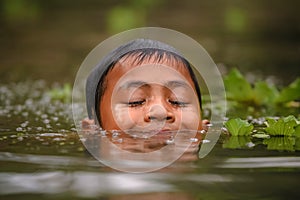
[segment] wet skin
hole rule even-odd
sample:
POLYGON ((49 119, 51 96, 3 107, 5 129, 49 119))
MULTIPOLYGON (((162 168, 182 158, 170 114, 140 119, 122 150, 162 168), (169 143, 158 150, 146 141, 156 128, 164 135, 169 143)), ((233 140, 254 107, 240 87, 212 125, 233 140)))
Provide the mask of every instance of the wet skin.
POLYGON ((160 132, 175 130, 182 130, 186 129, 193 130, 202 130, 202 125, 201 116, 199 103, 192 80, 188 71, 183 64, 175 61, 164 58, 158 62, 152 58, 145 60, 141 63, 137 64, 135 59, 131 57, 125 57, 119 61, 107 75, 106 80, 106 86, 104 94, 100 103, 100 110, 102 122, 102 128, 108 130, 146 130, 150 131, 154 130, 160 132))

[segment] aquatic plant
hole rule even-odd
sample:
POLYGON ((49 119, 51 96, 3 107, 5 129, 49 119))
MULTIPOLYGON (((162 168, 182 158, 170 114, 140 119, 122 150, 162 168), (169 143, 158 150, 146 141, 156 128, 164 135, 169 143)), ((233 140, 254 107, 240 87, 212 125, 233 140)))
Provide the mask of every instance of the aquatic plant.
POLYGON ((49 96, 50 96, 52 100, 57 100, 61 101, 65 103, 70 103, 71 101, 71 97, 72 89, 70 84, 68 83, 66 83, 62 86, 56 86, 51 89, 47 92, 49 96))
POLYGON ((253 97, 253 92, 250 84, 238 70, 234 68, 235 69, 232 69, 228 75, 224 77, 224 81, 226 92, 226 96, 228 100, 232 100, 244 102, 250 101, 253 97))
MULTIPOLYGON (((243 75, 235 68, 230 71, 230 73, 224 77, 224 82, 226 91, 227 99, 231 101, 236 101, 244 103, 252 104, 258 106, 262 106, 273 107, 280 104, 284 104, 292 101, 296 101, 300 99, 300 78, 298 78, 289 85, 285 87, 280 90, 274 86, 264 81, 259 81, 253 84, 253 86, 249 83, 243 75)), ((298 103, 295 105, 299 107, 298 103)))
POLYGON ((254 126, 246 121, 239 118, 234 118, 225 122, 224 124, 227 130, 231 135, 235 136, 239 136, 250 135, 252 131, 254 126))
POLYGON ((231 119, 224 123, 225 128, 230 134, 230 136, 225 136, 222 147, 230 149, 243 149, 253 147, 259 144, 267 145, 266 146, 268 150, 289 151, 296 151, 300 150, 300 123, 298 119, 292 115, 288 115, 290 116, 277 118, 271 117, 264 119, 259 120, 255 119, 250 120, 250 124, 247 120, 243 120, 239 118, 235 118, 231 119))
MULTIPOLYGON (((71 110, 70 97, 71 99, 71 89, 70 85, 66 84, 63 86, 59 84, 54 85, 49 89, 44 81, 25 81, 27 82, 12 83, 5 85, 0 85, 0 120, 5 127, 0 130, 5 130, 7 132, 30 133, 53 132, 69 132, 74 131, 74 125, 71 110)), ((0 131, 0 135, 5 133, 0 131)))
POLYGON ((291 101, 296 100, 300 100, 300 78, 297 78, 297 79, 290 84, 290 85, 285 88, 282 89, 279 95, 275 100, 275 102, 280 103, 288 102, 291 101))
MULTIPOLYGON (((296 116, 290 115, 289 116, 282 118, 281 118, 277 120, 273 118, 267 118, 266 121, 266 126, 265 130, 268 134, 276 136, 276 135, 289 136, 294 136, 296 133, 296 126, 297 128, 297 132, 299 132, 299 123, 295 117, 296 116)), ((296 134, 299 135, 299 133, 296 134)))

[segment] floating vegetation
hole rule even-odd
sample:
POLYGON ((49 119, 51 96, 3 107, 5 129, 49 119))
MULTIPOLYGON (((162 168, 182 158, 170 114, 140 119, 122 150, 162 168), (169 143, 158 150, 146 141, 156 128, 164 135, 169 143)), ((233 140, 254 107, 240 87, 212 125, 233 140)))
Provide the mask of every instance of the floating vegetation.
POLYGON ((240 102, 247 104, 251 104, 257 106, 262 106, 273 107, 279 104, 285 104, 292 101, 296 101, 300 100, 300 78, 298 78, 288 86, 280 90, 273 85, 264 81, 259 81, 253 84, 253 87, 246 79, 237 69, 232 69, 228 75, 224 77, 224 82, 226 90, 227 99, 231 101, 235 101, 240 102))
POLYGON ((300 99, 300 78, 298 78, 287 87, 282 89, 281 93, 280 93, 275 101, 275 102, 279 103, 283 103, 291 101, 298 100, 300 99))
POLYGON ((289 85, 280 89, 274 85, 269 83, 266 81, 258 81, 254 83, 250 83, 246 79, 237 69, 232 69, 228 75, 224 77, 224 81, 228 103, 227 113, 229 120, 224 123, 224 131, 227 135, 223 142, 223 148, 238 149, 248 148, 251 143, 250 147, 254 147, 260 144, 266 145, 268 150, 291 151, 299 150, 300 126, 299 118, 300 98, 300 78, 298 78, 289 85))
POLYGON ((71 97, 72 89, 70 84, 69 83, 65 83, 63 86, 59 86, 52 88, 49 92, 48 90, 48 95, 50 96, 52 100, 56 100, 61 101, 65 103, 70 103, 71 101, 71 97))
POLYGON ((231 135, 235 136, 239 136, 250 135, 252 130, 254 126, 246 121, 239 118, 234 118, 225 122, 224 124, 227 130, 231 135))
POLYGON ((71 90, 68 85, 61 86, 55 85, 49 88, 44 81, 26 81, 28 82, 16 83, 12 83, 0 86, 0 118, 2 123, 6 124, 5 129, 6 132, 36 133, 45 132, 66 132, 75 131, 74 127, 71 109, 71 105, 69 99, 71 90))
POLYGON ((271 135, 293 136, 299 136, 300 134, 298 130, 300 129, 298 128, 297 127, 298 134, 296 131, 296 127, 300 126, 300 121, 299 123, 295 117, 296 116, 291 115, 290 116, 281 118, 277 120, 273 118, 267 118, 266 124, 267 126, 265 129, 266 132, 271 135))
POLYGON ((71 105, 69 100, 71 96, 71 89, 69 85, 63 85, 63 86, 56 84, 50 87, 48 87, 44 81, 27 81, 20 83, 12 83, 0 86, 0 120, 2 125, 0 129, 0 151, 12 152, 58 154, 72 154, 80 152, 84 149, 75 131, 71 109, 71 105))
POLYGON ((252 120, 250 124, 247 120, 243 120, 239 118, 231 119, 224 123, 225 128, 225 132, 231 135, 224 140, 223 144, 223 148, 238 149, 253 147, 258 144, 262 144, 266 145, 268 150, 291 151, 299 150, 300 139, 300 135, 299 131, 300 124, 298 120, 292 115, 288 116, 279 118, 265 118, 264 123, 254 124, 258 121, 252 120), (248 145, 252 143, 254 145, 248 145))

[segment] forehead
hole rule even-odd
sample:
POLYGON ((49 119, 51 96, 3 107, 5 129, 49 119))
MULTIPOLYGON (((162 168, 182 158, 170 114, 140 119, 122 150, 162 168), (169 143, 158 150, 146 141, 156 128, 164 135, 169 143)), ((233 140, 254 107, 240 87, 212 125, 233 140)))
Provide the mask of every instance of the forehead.
POLYGON ((126 74, 127 77, 131 77, 132 79, 137 78, 146 80, 148 79, 151 83, 151 80, 155 79, 172 77, 175 78, 175 76, 180 77, 188 82, 193 86, 193 82, 191 76, 187 67, 181 60, 176 58, 172 56, 168 56, 165 54, 159 57, 155 55, 146 56, 142 59, 135 55, 127 55, 120 59, 114 66, 110 71, 107 76, 107 81, 110 82, 117 81, 126 74))

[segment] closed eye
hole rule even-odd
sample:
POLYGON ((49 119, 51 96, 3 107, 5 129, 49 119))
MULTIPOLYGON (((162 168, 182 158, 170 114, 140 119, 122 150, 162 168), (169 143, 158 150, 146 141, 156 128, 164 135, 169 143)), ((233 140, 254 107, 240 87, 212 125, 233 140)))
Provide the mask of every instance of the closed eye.
POLYGON ((131 107, 135 107, 143 105, 146 101, 144 100, 140 100, 138 101, 132 101, 128 102, 128 106, 131 107))
POLYGON ((185 107, 187 104, 188 103, 180 101, 174 100, 169 100, 169 104, 170 103, 175 106, 181 107, 185 107))

